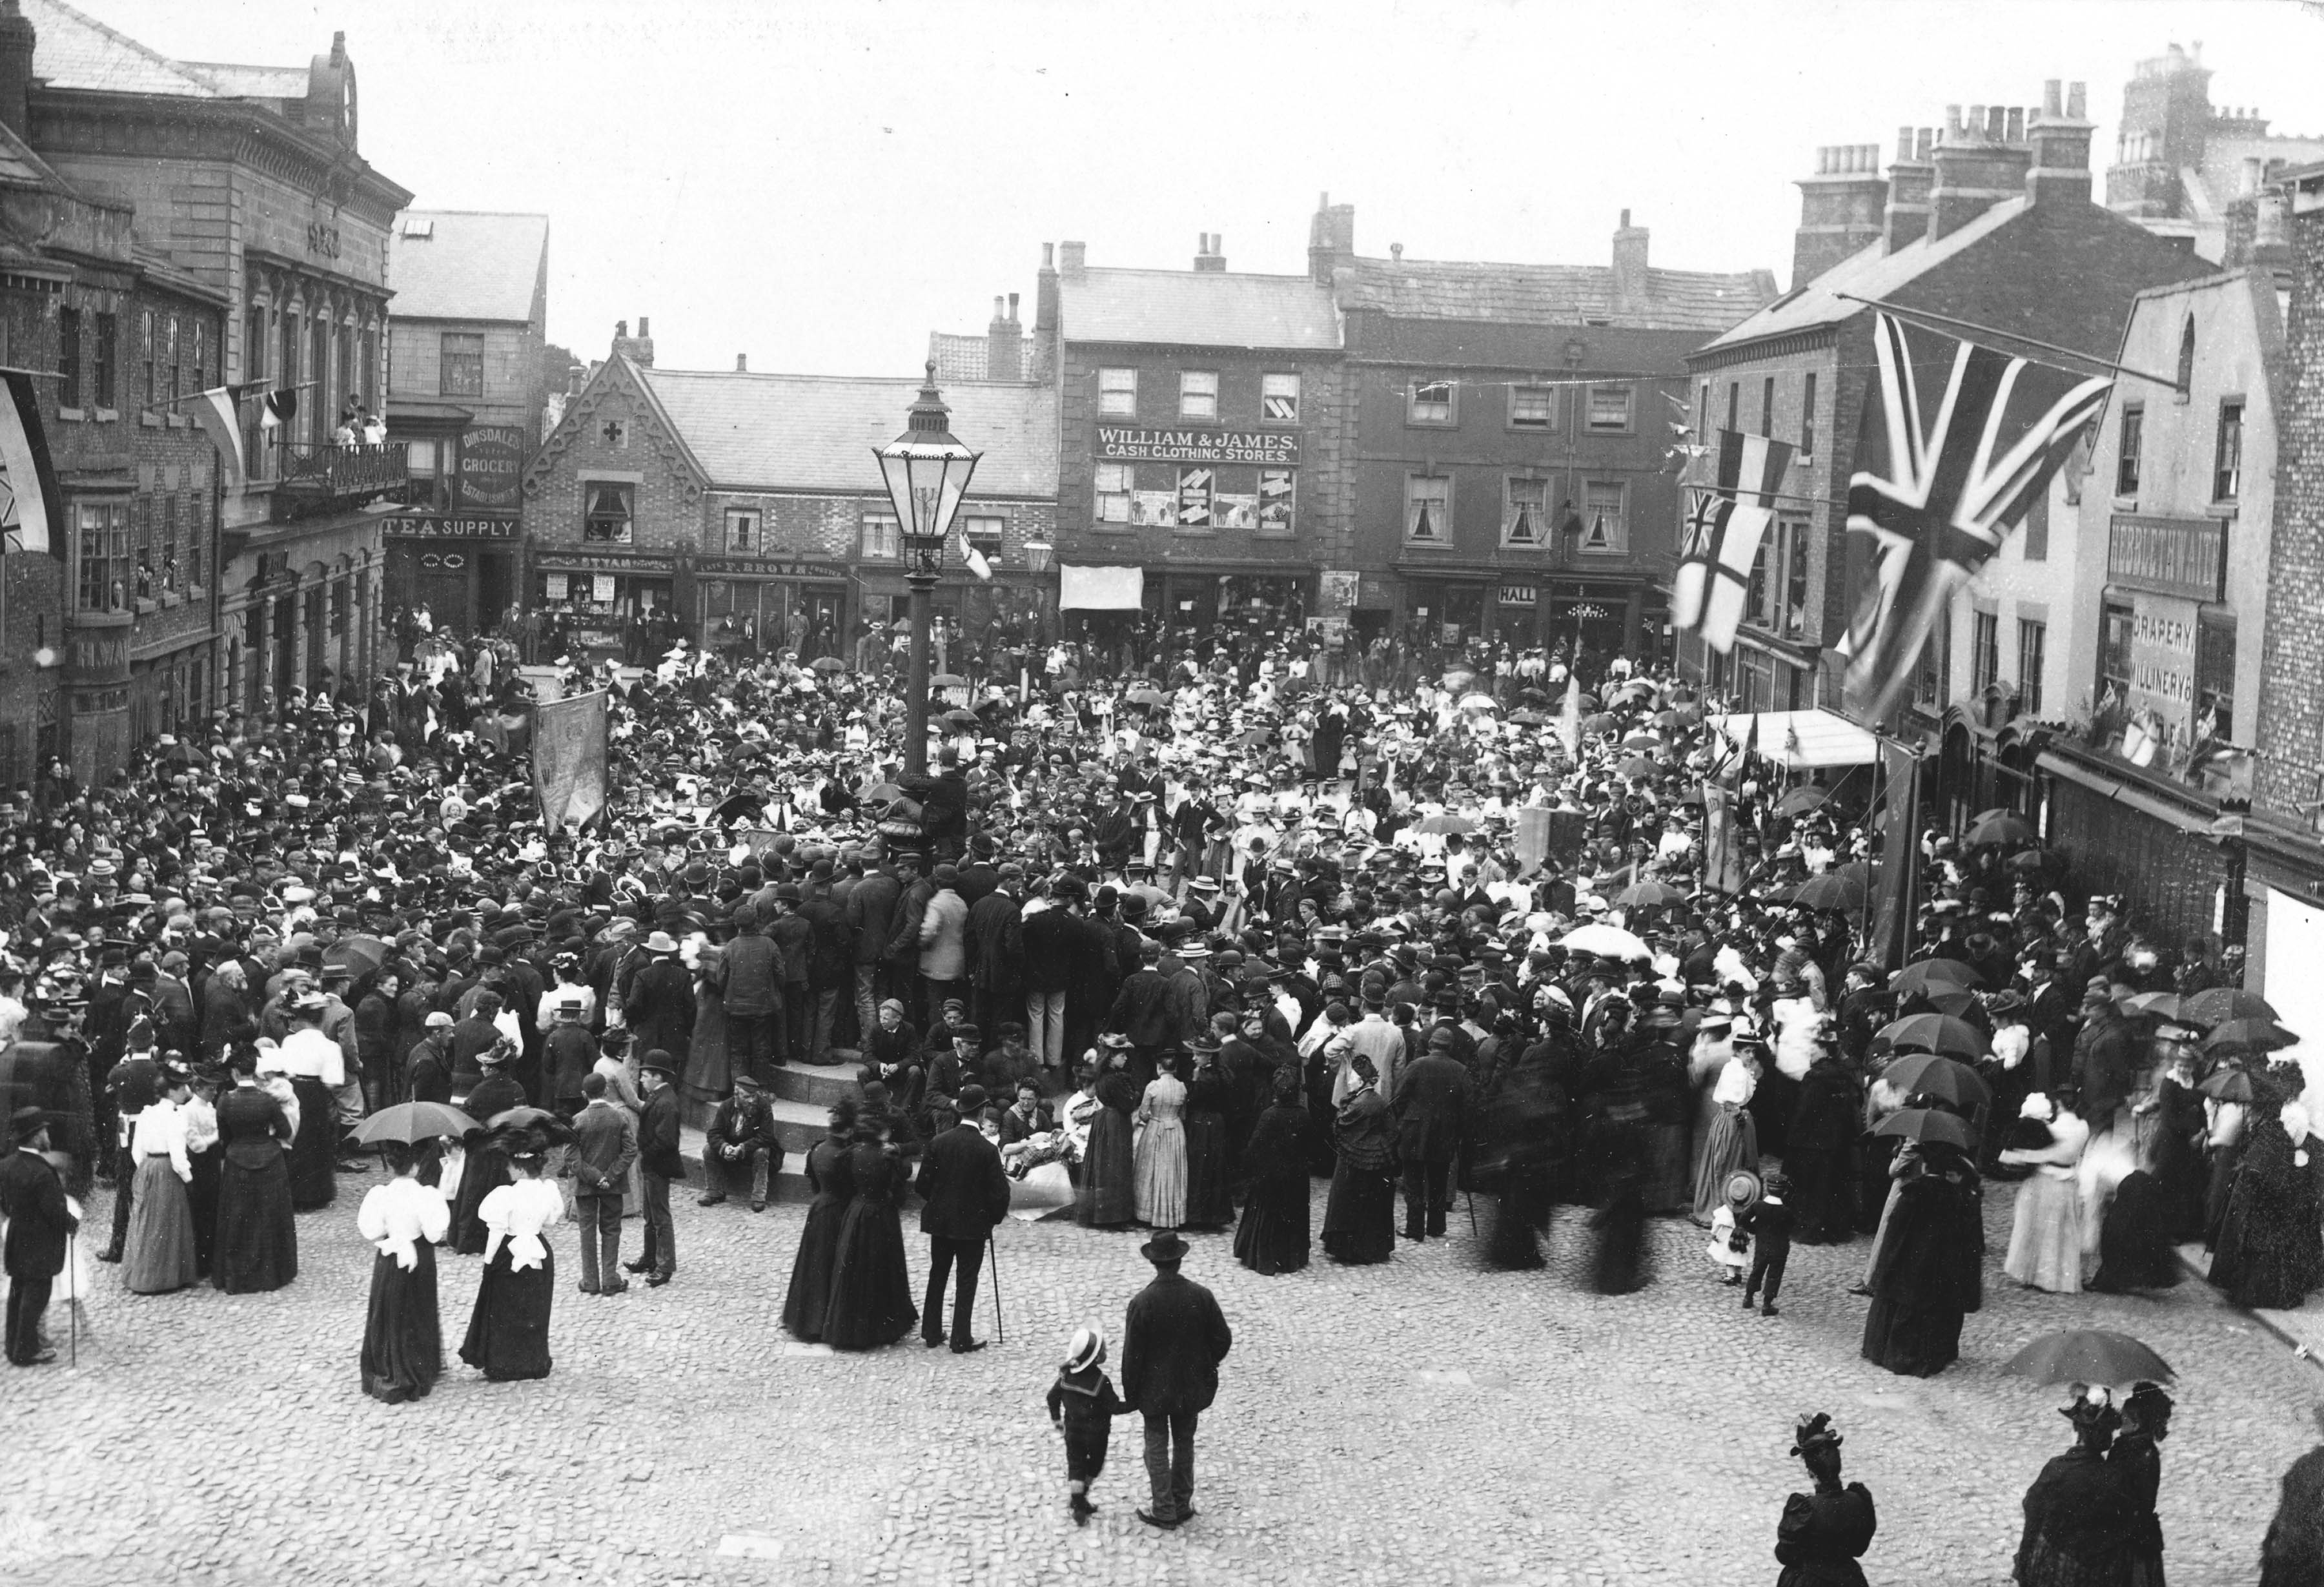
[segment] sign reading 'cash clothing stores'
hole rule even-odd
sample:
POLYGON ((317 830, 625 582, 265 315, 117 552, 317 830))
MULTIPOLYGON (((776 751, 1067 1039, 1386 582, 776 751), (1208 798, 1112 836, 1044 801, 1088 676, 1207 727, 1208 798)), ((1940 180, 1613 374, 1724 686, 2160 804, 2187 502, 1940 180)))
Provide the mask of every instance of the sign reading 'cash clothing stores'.
POLYGON ((1111 460, 1181 461, 1227 464, 1296 466, 1299 461, 1299 437, 1296 432, 1241 431, 1219 429, 1158 429, 1098 426, 1096 429, 1097 457, 1111 460))

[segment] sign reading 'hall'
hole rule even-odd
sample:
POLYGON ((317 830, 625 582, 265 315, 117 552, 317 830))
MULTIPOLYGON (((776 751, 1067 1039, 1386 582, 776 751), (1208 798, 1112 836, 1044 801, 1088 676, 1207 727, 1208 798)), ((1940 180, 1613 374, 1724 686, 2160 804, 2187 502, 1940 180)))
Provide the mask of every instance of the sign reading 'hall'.
POLYGON ((1241 431, 1220 429, 1161 429, 1097 426, 1097 457, 1109 460, 1176 461, 1295 466, 1299 463, 1299 437, 1296 432, 1241 431))

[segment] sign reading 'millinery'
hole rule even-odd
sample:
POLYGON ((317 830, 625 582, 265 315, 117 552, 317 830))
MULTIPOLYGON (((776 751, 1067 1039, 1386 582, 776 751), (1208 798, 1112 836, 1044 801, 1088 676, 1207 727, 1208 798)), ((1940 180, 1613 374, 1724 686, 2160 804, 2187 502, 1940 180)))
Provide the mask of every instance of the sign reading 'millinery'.
POLYGON ((1161 429, 1102 426, 1096 427, 1097 456, 1109 460, 1177 461, 1293 466, 1298 465, 1299 438, 1296 432, 1241 431, 1219 429, 1161 429))

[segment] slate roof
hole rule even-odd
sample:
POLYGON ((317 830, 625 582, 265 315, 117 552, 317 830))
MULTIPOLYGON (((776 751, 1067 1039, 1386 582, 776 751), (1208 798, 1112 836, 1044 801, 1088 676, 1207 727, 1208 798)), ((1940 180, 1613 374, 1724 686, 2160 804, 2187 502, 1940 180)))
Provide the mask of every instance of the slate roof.
POLYGON ((411 210, 398 217, 391 234, 388 284, 395 293, 394 307, 397 318, 460 319, 521 323, 530 318, 542 257, 548 244, 549 217, 536 214, 411 210), (433 235, 424 239, 407 236, 407 222, 414 219, 433 222, 433 235))
POLYGON ((1708 353, 1757 340, 1836 324, 1865 309, 1868 305, 1840 297, 1841 291, 1864 299, 1878 300, 1991 235, 2031 208, 2031 198, 2020 197, 2000 201, 1934 244, 1924 236, 1890 254, 1877 240, 1712 340, 1702 351, 1708 353))
MULTIPOLYGON (((939 383, 988 380, 990 364, 988 337, 978 335, 931 332, 928 357, 936 364, 939 383)), ((1027 379, 1026 367, 1030 355, 1030 337, 1021 335, 1018 343, 1019 363, 1016 371, 1003 371, 1002 380, 1027 379)))
POLYGON ((13 131, 0 124, 0 187, 67 193, 74 190, 13 131))
POLYGON ((1091 268, 1060 281, 1060 334, 1067 341, 1337 351, 1342 343, 1332 292, 1305 277, 1189 271, 1091 268))
POLYGON ((209 62, 179 61, 178 67, 209 82, 221 95, 231 97, 254 97, 303 99, 309 90, 309 69, 306 66, 270 66, 209 62))
MULTIPOLYGON (((919 378, 873 378, 663 370, 630 364, 702 466, 713 487, 862 492, 881 490, 881 475, 870 450, 900 433, 921 383, 919 378)), ((1047 387, 999 383, 963 383, 942 388, 954 435, 984 454, 972 483, 972 497, 1054 497, 1058 477, 1056 396, 1047 387)))
POLYGON ((1600 318, 1627 328, 1720 331, 1736 324, 1777 295, 1773 273, 1766 270, 1728 273, 1649 269, 1645 299, 1625 302, 1616 296, 1611 267, 1358 259, 1339 279, 1343 309, 1378 311, 1395 318, 1563 326, 1600 318))
MULTIPOLYGON (((38 32, 33 69, 36 78, 57 88, 211 98, 230 97, 198 71, 131 39, 58 0, 23 0, 22 10, 38 32)), ((300 69, 300 95, 304 95, 305 69, 300 69)))

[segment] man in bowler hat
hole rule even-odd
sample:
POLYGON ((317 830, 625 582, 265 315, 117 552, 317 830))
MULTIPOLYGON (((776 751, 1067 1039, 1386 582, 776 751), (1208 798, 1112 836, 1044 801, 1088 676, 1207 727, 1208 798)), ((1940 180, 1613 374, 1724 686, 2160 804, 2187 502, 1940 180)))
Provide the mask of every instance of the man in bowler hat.
POLYGON ((1175 1232, 1165 1231, 1139 1248, 1157 1270, 1154 1279, 1128 1304, 1121 1366, 1123 1399, 1145 1417, 1145 1460, 1151 1487, 1151 1509, 1139 1511, 1139 1520, 1167 1531, 1193 1518, 1194 1450, 1198 1415, 1212 1405, 1217 1390, 1217 1368, 1231 1345, 1231 1333, 1212 1292, 1180 1275, 1180 1263, 1189 1248, 1175 1232))
POLYGON ((960 1121, 928 1141, 914 1185, 924 1199, 920 1224, 930 1243, 929 1274, 921 1316, 924 1343, 930 1349, 946 1342, 942 1328, 942 1305, 948 1274, 956 1265, 958 1277, 949 1339, 954 1353, 968 1353, 984 1348, 984 1342, 971 1339, 972 1315, 981 1267, 991 1231, 1009 1213, 1010 1184, 997 1149, 986 1139, 977 1123, 987 1101, 982 1086, 972 1084, 963 1086, 956 1100, 960 1121))
POLYGON ((19 1108, 9 1120, 14 1148, 0 1163, 0 1214, 8 1223, 4 1254, 0 1259, 10 1282, 5 1315, 5 1355, 11 1365, 33 1366, 53 1361, 56 1353, 42 1338, 41 1325, 56 1275, 62 1270, 74 1223, 69 1210, 62 1182, 48 1157, 48 1115, 39 1107, 19 1108))

